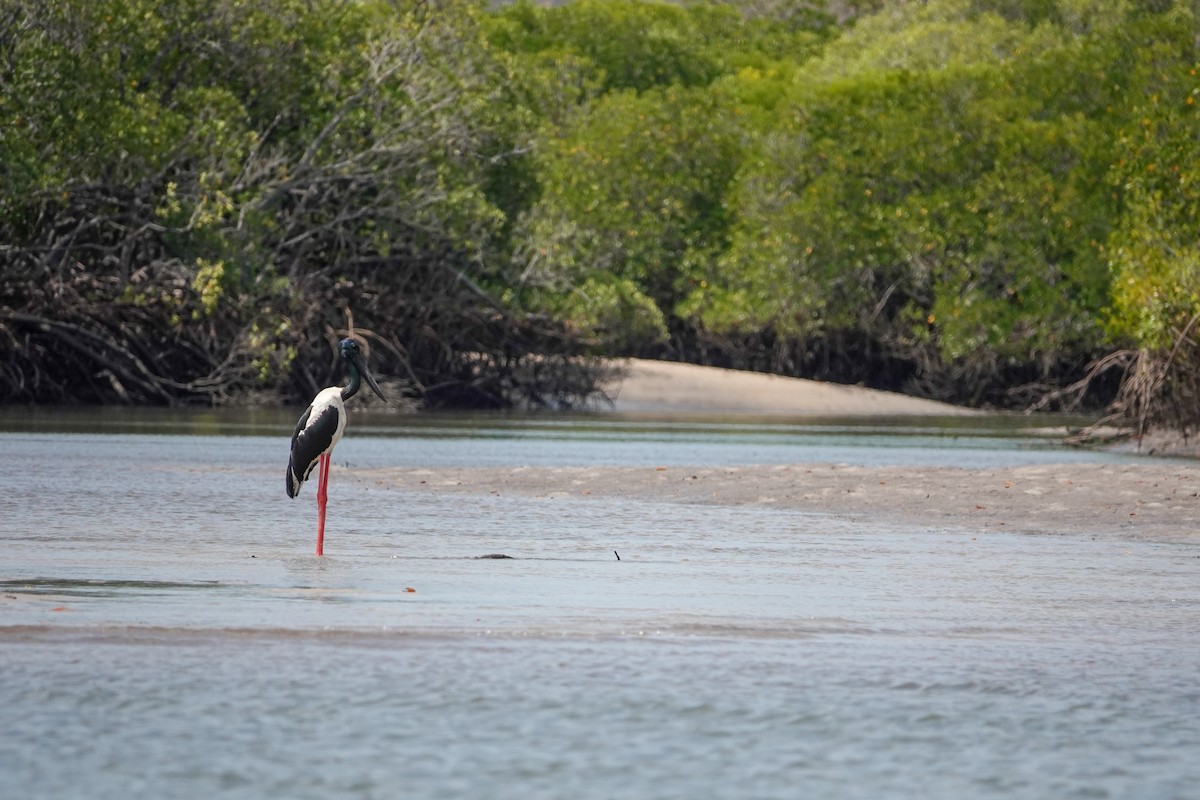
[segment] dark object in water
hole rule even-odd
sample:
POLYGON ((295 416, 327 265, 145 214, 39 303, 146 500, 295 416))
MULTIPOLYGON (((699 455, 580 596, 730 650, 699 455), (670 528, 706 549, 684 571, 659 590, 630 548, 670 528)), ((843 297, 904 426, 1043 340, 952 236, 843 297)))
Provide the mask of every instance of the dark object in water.
POLYGON ((477 559, 513 559, 514 557, 505 554, 499 553, 492 553, 474 557, 477 559))

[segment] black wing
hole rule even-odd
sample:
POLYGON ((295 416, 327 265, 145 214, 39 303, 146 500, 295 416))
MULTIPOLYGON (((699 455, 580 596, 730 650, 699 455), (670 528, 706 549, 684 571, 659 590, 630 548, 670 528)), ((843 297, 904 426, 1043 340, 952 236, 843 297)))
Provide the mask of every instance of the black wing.
POLYGON ((338 409, 333 406, 327 406, 310 425, 311 405, 300 418, 292 437, 290 456, 286 474, 286 487, 289 498, 297 497, 301 485, 308 477, 318 462, 320 456, 331 444, 338 425, 338 409))

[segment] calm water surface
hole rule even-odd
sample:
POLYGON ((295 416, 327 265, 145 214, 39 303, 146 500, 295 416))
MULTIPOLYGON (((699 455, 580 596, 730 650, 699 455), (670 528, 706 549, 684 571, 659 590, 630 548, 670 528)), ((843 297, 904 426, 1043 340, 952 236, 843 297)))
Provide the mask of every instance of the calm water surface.
POLYGON ((8 413, 0 414, 0 771, 6 796, 26 798, 228 797, 729 798, 1036 797, 1196 798, 1200 792, 1200 548, 1109 537, 1035 537, 932 528, 872 528, 812 512, 609 500, 415 495, 358 478, 344 465, 704 464, 830 462, 980 466, 1119 458, 1059 448, 1023 420, 924 420, 851 426, 825 421, 753 421, 535 417, 419 418, 358 415, 335 457, 326 558, 313 558, 313 492, 287 500, 282 476, 293 413, 8 413))

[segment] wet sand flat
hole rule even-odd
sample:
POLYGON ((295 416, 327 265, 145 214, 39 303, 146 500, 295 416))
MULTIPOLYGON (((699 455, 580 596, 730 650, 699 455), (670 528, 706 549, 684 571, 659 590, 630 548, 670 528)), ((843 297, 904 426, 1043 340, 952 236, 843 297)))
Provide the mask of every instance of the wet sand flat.
POLYGON ((932 467, 813 464, 706 467, 668 466, 648 468, 634 466, 395 469, 353 471, 358 480, 374 485, 412 492, 579 500, 621 498, 741 507, 757 506, 833 515, 853 520, 935 529, 991 530, 1037 534, 1101 534, 1146 540, 1200 543, 1200 465, 1183 461, 1178 464, 1051 464, 982 469, 932 467))

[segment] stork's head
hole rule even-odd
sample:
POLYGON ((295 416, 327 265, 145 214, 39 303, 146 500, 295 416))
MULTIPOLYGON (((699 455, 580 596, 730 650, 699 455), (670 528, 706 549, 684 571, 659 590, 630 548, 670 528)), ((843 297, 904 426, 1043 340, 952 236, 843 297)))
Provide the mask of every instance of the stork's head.
POLYGON ((362 347, 354 338, 345 338, 339 342, 339 355, 348 362, 352 371, 352 375, 356 372, 360 373, 377 396, 381 399, 386 399, 376 381, 368 369, 362 347))

